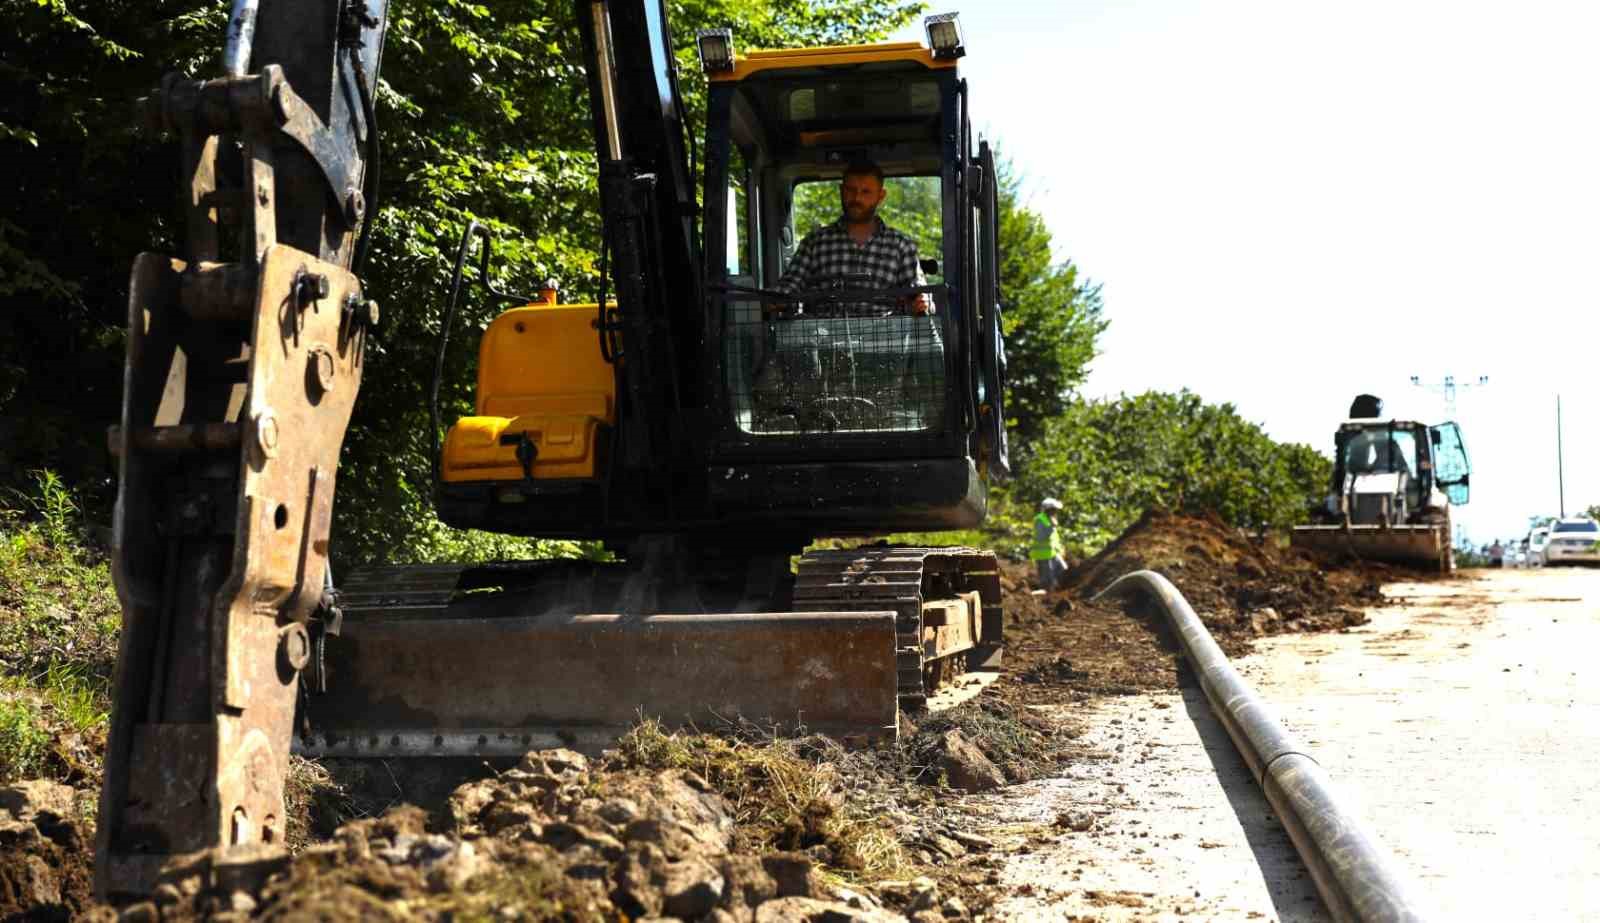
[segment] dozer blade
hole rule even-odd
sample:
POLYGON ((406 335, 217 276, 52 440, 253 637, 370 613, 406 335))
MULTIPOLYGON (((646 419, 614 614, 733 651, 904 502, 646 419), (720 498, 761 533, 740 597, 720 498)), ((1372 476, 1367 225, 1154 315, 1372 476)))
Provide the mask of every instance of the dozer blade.
MULTIPOLYGON (((874 548, 807 553, 789 590, 770 597, 745 591, 738 598, 787 611, 705 614, 613 615, 623 587, 643 572, 627 565, 552 562, 384 567, 352 575, 338 592, 344 615, 339 635, 319 640, 318 678, 325 678, 326 692, 309 695, 295 746, 306 755, 372 757, 515 757, 535 747, 603 748, 643 718, 709 731, 741 720, 782 735, 816 731, 856 743, 895 736, 899 708, 921 708, 939 683, 970 667, 998 668, 1003 644, 998 573, 993 554, 966 549, 874 548)), ((709 606, 717 601, 708 591, 699 601, 709 606)))
POLYGON ((468 602, 455 604, 445 618, 346 618, 340 636, 327 645, 328 693, 311 697, 306 710, 312 730, 296 738, 299 751, 318 756, 518 756, 532 748, 554 746, 601 747, 642 718, 654 718, 667 725, 712 728, 740 719, 789 734, 800 729, 865 740, 894 735, 897 720, 896 621, 894 612, 856 612, 622 616, 616 615, 475 616, 468 602))
POLYGON ((1394 526, 1362 525, 1310 525, 1294 527, 1291 536, 1291 546, 1328 554, 1345 554, 1364 560, 1389 562, 1436 568, 1447 567, 1448 538, 1444 529, 1434 525, 1398 525, 1394 526))

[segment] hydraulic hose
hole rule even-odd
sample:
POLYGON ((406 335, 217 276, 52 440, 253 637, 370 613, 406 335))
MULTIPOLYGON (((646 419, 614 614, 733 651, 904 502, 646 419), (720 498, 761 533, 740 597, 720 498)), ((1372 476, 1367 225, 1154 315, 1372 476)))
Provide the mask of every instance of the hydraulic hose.
POLYGON ((1421 921, 1427 916, 1412 886, 1391 855, 1354 814, 1335 797, 1327 774, 1300 744, 1269 714, 1265 704, 1236 672, 1191 607, 1171 582, 1157 572, 1142 570, 1123 575, 1096 598, 1138 589, 1160 604, 1213 709, 1260 786, 1310 872, 1328 910, 1339 921, 1421 921))

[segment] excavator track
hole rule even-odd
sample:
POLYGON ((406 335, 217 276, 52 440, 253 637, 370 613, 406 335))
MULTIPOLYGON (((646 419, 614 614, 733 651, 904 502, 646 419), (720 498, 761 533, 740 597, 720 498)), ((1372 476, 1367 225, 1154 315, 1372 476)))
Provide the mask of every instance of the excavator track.
POLYGON ((900 709, 918 712, 939 683, 972 667, 998 667, 1002 640, 1002 604, 997 562, 993 553, 970 548, 867 547, 806 553, 800 561, 792 600, 795 611, 828 612, 891 609, 896 613, 896 670, 900 709))

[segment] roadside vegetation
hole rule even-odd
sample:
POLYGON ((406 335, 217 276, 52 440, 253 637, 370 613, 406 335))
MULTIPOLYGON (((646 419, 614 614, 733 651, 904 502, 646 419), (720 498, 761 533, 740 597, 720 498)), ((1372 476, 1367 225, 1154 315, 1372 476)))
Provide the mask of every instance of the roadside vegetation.
POLYGON ((71 782, 95 782, 110 703, 110 688, 120 624, 120 611, 103 553, 86 540, 74 496, 52 471, 36 471, 33 491, 12 494, 0 508, 0 782, 45 775, 71 782))

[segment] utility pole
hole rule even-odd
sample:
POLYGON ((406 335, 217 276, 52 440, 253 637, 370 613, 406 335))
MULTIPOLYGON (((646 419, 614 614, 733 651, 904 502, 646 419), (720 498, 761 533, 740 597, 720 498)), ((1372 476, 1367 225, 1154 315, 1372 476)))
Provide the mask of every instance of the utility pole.
POLYGON ((1558 480, 1559 514, 1561 518, 1565 518, 1564 493, 1564 462, 1562 442, 1562 426, 1561 401, 1559 393, 1556 397, 1556 415, 1558 454, 1558 480))
POLYGON ((1457 389, 1488 385, 1488 376, 1480 374, 1475 382, 1466 382, 1458 383, 1453 375, 1445 375, 1441 382, 1427 383, 1422 382, 1419 376, 1411 376, 1410 381, 1414 385, 1443 393, 1445 405, 1445 419, 1450 422, 1455 420, 1456 401, 1457 389))

